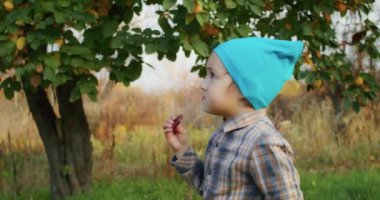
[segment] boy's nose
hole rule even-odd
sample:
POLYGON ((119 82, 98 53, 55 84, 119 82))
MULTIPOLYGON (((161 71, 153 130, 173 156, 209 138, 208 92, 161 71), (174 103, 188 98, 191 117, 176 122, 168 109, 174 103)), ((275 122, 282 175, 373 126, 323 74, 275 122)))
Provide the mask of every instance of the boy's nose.
POLYGON ((200 87, 202 91, 206 91, 206 85, 205 87, 206 83, 205 85, 205 80, 203 80, 200 85, 200 87))

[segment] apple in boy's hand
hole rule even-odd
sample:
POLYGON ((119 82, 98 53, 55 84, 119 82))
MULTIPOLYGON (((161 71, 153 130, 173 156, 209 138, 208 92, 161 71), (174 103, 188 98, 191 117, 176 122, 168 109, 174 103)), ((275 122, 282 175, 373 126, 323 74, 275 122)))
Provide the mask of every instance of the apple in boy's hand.
POLYGON ((176 133, 176 129, 177 127, 180 123, 183 118, 183 115, 181 114, 179 115, 175 118, 173 123, 172 128, 174 132, 175 133, 176 133))
POLYGON ((189 138, 187 132, 184 128, 181 122, 182 118, 183 120, 183 115, 181 114, 176 117, 170 117, 170 119, 168 119, 163 127, 165 134, 166 139, 170 147, 175 151, 177 156, 180 156, 189 146, 189 138))

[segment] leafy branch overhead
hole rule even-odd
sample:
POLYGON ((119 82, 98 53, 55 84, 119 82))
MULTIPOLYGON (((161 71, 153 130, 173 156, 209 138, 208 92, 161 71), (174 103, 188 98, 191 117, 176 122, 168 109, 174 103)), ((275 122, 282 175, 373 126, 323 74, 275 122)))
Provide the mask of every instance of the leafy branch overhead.
POLYGON ((144 51, 149 54, 156 53, 159 59, 166 58, 174 61, 181 46, 188 57, 193 50, 197 56, 197 62, 192 71, 204 77, 206 73, 204 64, 212 49, 218 44, 233 38, 252 36, 272 37, 289 40, 295 38, 305 41, 307 47, 295 70, 295 77, 306 81, 309 90, 313 89, 318 90, 327 85, 339 100, 344 106, 359 111, 359 107, 377 98, 379 86, 375 78, 375 68, 373 63, 380 58, 379 48, 376 44, 380 34, 377 22, 370 21, 367 16, 371 11, 374 0, 366 1, 361 0, 349 1, 338 0, 320 1, 299 1, 263 0, 248 1, 242 0, 185 0, 181 1, 169 0, 148 0, 144 1, 132 0, 82 0, 78 1, 60 0, 56 1, 50 0, 3 0, 0 9, 0 71, 9 75, 1 84, 7 97, 12 98, 14 92, 21 89, 21 78, 27 80, 22 86, 33 90, 39 86, 58 86, 78 75, 80 79, 72 92, 71 101, 79 99, 82 94, 86 94, 96 101, 96 89, 97 81, 92 74, 105 67, 110 70, 110 79, 124 83, 127 87, 130 82, 139 78, 144 63, 141 56, 144 51), (131 28, 130 23, 134 15, 139 15, 144 5, 157 7, 157 23, 162 30, 131 28), (343 34, 337 31, 340 24, 334 18, 344 18, 354 17, 357 22, 355 29, 344 29, 343 34), (348 56, 350 49, 357 52, 357 58, 353 59, 348 56), (83 38, 77 38, 72 30, 83 32, 83 38))
POLYGON ((367 17, 371 11, 374 1, 345 1, 341 0, 321 1, 293 1, 289 2, 277 0, 257 0, 253 1, 235 0, 211 1, 200 1, 184 0, 182 4, 177 4, 176 1, 163 0, 163 11, 159 11, 160 16, 169 16, 161 19, 175 24, 174 28, 161 26, 165 31, 179 33, 174 37, 183 46, 187 56, 193 50, 197 53, 199 64, 193 67, 192 72, 198 71, 200 76, 205 76, 204 64, 211 49, 220 43, 232 38, 252 36, 271 37, 290 40, 295 38, 305 41, 306 47, 303 57, 296 66, 295 75, 296 79, 304 79, 308 85, 308 91, 312 89, 319 90, 325 85, 329 88, 335 97, 333 100, 339 101, 346 108, 353 108, 357 113, 361 106, 377 98, 377 94, 380 88, 375 78, 376 70, 374 63, 380 59, 378 39, 380 35, 379 28, 379 22, 372 22, 367 17), (345 28, 343 33, 338 31, 338 22, 333 21, 334 17, 348 21, 351 16, 357 21, 355 32, 351 32, 347 24, 342 28, 345 28), (349 55, 349 49, 359 54, 358 58, 353 60, 349 55), (340 34, 344 35, 343 39, 338 39, 340 34), (366 64, 365 60, 370 60, 370 64, 366 64), (306 65, 306 70, 300 67, 306 65))
POLYGON ((57 87, 76 76, 80 78, 71 94, 70 100, 74 101, 80 98, 81 94, 87 94, 95 102, 97 95, 96 87, 98 83, 93 74, 106 66, 110 71, 110 78, 126 85, 137 79, 141 74, 143 61, 141 57, 143 44, 151 42, 155 35, 159 35, 160 31, 148 29, 129 28, 128 24, 132 19, 133 15, 141 13, 142 2, 136 1, 110 1, 106 0, 96 1, 71 1, 67 0, 51 1, 37 1, 7 0, 1 1, 0 14, 0 70, 7 75, 1 86, 7 98, 11 99, 15 91, 20 91, 22 79, 27 80, 23 83, 23 87, 33 90, 40 86, 47 88, 50 85, 57 87), (74 35, 75 31, 84 33, 82 39, 74 35), (127 64, 126 61, 128 57, 132 58, 127 64))

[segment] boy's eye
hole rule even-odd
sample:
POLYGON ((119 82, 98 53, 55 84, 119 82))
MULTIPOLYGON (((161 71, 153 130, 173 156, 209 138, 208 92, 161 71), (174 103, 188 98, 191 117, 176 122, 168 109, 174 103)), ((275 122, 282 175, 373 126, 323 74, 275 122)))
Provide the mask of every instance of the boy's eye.
POLYGON ((210 72, 211 78, 214 78, 214 73, 212 72, 210 72))

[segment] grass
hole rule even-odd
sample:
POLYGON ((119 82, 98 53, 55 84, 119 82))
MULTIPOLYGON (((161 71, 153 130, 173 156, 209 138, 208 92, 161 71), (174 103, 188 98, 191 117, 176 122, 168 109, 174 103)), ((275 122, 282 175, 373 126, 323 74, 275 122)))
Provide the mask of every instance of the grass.
POLYGON ((101 182, 94 184, 94 188, 91 193, 77 195, 69 200, 82 200, 93 199, 112 200, 116 199, 131 200, 153 200, 151 199, 160 200, 175 200, 184 199, 185 196, 194 197, 191 199, 201 199, 200 196, 196 196, 186 184, 185 182, 177 179, 172 180, 164 178, 160 179, 152 180, 145 178, 131 178, 133 179, 121 180, 111 183, 101 182))
POLYGON ((379 188, 380 182, 380 170, 372 170, 360 171, 356 170, 354 171, 347 171, 335 173, 334 174, 330 173, 301 173, 301 185, 304 195, 305 199, 315 200, 319 199, 354 200, 363 200, 380 199, 380 192, 379 188))
MULTIPOLYGON (((190 141, 200 157, 204 158, 204 152, 210 135, 221 124, 221 119, 204 113, 199 105, 200 94, 197 87, 156 96, 137 90, 115 86, 107 99, 101 102, 93 103, 85 99, 85 109, 93 135, 92 139, 94 164, 93 171, 93 187, 91 192, 73 197, 74 199, 200 199, 169 165, 169 159, 173 153, 166 143, 162 129, 162 123, 171 115, 185 113, 184 124, 191 136, 190 141)), ((278 98, 271 108, 269 113, 283 135, 291 144, 295 152, 295 165, 301 173, 302 187, 305 199, 380 199, 380 190, 375 190, 380 184, 380 129, 380 102, 378 101, 370 106, 362 109, 360 113, 348 112, 338 116, 334 115, 331 99, 305 92, 305 87, 300 95, 289 98, 278 98)), ((5 111, 0 114, 0 154, 0 199, 50 199, 48 166, 43 146, 32 118, 28 111, 25 98, 21 97, 9 102, 0 94, 0 110, 5 111)), ((288 91, 295 91, 292 86, 288 91)))
MULTIPOLYGON (((350 170, 352 171, 330 172, 326 173, 320 172, 311 172, 301 171, 301 188, 304 195, 304 199, 313 200, 368 200, 380 199, 380 191, 378 187, 380 184, 380 170, 350 170)), ((173 179, 163 178, 150 179, 146 178, 125 178, 114 181, 94 181, 92 189, 90 192, 83 194, 77 194, 68 200, 94 200, 98 199, 105 200, 158 200, 175 200, 186 199, 199 200, 202 198, 194 192, 186 183, 177 176, 173 179)), ((50 199, 48 187, 41 187, 34 191, 24 191, 20 196, 14 199, 50 199)), ((4 193, 0 193, 0 199, 12 199, 4 193)))

